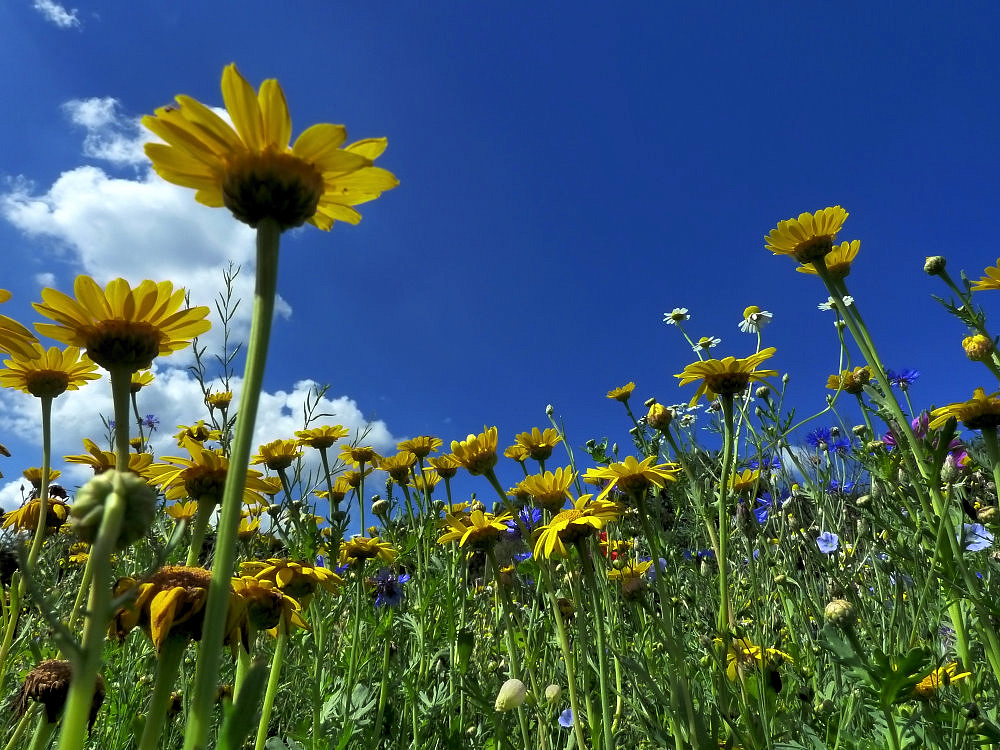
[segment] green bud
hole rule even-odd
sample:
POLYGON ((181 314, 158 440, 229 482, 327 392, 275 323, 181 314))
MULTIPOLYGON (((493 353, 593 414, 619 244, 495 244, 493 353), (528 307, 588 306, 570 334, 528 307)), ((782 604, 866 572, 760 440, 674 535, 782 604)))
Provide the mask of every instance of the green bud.
POLYGON ((554 705, 560 700, 562 694, 562 690, 560 686, 556 684, 551 684, 546 687, 544 695, 547 702, 554 705))
POLYGON ((71 510, 71 523, 76 534, 82 541, 92 544, 97 540, 103 520, 105 505, 113 495, 118 494, 125 506, 121 528, 114 547, 115 551, 121 551, 146 534, 152 524, 157 500, 157 492, 135 473, 109 470, 91 478, 78 492, 71 510))
POLYGON ((502 686, 495 702, 495 710, 498 712, 505 712, 513 710, 519 707, 524 703, 527 693, 527 689, 524 683, 518 679, 513 678, 507 680, 502 686))

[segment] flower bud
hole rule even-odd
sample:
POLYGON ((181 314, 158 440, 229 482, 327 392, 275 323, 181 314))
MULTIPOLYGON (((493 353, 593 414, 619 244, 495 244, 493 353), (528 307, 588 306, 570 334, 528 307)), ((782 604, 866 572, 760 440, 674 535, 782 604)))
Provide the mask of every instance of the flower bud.
POLYGON ((544 694, 546 701, 550 704, 555 705, 560 699, 562 694, 562 690, 560 686, 556 684, 551 684, 546 687, 544 694))
POLYGON ((97 540, 104 516, 105 505, 113 495, 118 495, 125 508, 119 533, 114 545, 115 551, 120 551, 144 536, 152 524, 157 500, 157 492, 142 479, 134 473, 108 470, 90 479, 77 493, 74 504, 71 509, 71 524, 80 540, 92 544, 97 540))
POLYGON ((674 415, 673 410, 658 403, 654 402, 650 406, 646 417, 646 421, 649 426, 660 431, 665 432, 673 419, 674 415))
POLYGON ((554 409, 553 405, 549 404, 546 407, 545 411, 546 415, 551 417, 554 413, 554 409))
POLYGON ((998 519, 998 510, 996 506, 989 506, 981 509, 977 512, 977 520, 984 525, 991 525, 996 523, 998 519))
POLYGON ((495 710, 498 712, 505 712, 516 709, 524 703, 527 693, 527 689, 524 683, 518 679, 513 678, 507 680, 502 686, 495 702, 495 710))
POLYGON ((924 272, 929 275, 938 275, 944 272, 946 265, 946 259, 942 256, 930 256, 926 258, 924 266, 924 272))
POLYGON ((852 426, 852 432, 856 437, 863 438, 867 433, 867 426, 862 424, 852 426))
POLYGON ((962 344, 963 349, 967 357, 972 361, 983 361, 989 358, 995 348, 992 340, 988 337, 982 334, 976 334, 963 339, 962 344))
POLYGON ((389 504, 386 500, 379 498, 372 503, 372 510, 374 514, 380 518, 384 518, 389 508, 389 504))
POLYGON ((755 394, 758 399, 766 400, 770 398, 770 388, 765 385, 761 385, 756 389, 755 394))
POLYGON ((842 599, 834 599, 825 606, 824 613, 825 619, 833 625, 839 628, 844 629, 852 627, 856 621, 856 613, 854 607, 849 601, 842 599))

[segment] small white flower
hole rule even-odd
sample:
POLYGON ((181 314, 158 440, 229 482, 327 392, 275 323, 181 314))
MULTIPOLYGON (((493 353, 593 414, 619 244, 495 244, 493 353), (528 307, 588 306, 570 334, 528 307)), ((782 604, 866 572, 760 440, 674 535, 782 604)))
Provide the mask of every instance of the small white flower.
POLYGON ((714 337, 706 336, 700 338, 693 346, 693 351, 697 352, 702 351, 706 351, 716 346, 721 343, 721 339, 714 337))
POLYGON ((675 325, 690 319, 687 308, 674 308, 673 310, 664 314, 663 322, 668 325, 675 325))
MULTIPOLYGON (((818 305, 818 309, 824 311, 835 309, 835 302, 833 297, 829 297, 827 301, 818 305)), ((854 298, 848 295, 842 298, 842 301, 845 307, 851 306, 854 298)))
POLYGON ((771 321, 773 317, 772 313, 762 310, 756 306, 751 306, 744 309, 743 318, 739 324, 739 329, 745 333, 757 333, 767 324, 771 321))

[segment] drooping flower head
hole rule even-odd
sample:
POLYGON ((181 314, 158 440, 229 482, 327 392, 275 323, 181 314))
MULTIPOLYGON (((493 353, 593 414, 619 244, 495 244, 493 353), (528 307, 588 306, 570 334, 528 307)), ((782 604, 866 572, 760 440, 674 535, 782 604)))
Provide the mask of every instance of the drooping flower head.
MULTIPOLYGON (((852 263, 860 250, 860 241, 856 240, 850 242, 846 241, 833 247, 830 253, 823 258, 829 276, 835 280, 842 280, 849 275, 852 263)), ((817 275, 816 269, 811 265, 801 265, 795 269, 803 273, 817 275)))
POLYGON ((782 221, 765 237, 766 247, 775 254, 790 255, 804 265, 825 257, 832 249, 832 243, 847 217, 849 213, 840 206, 835 206, 819 210, 814 214, 805 212, 794 218, 782 221))
POLYGON ((770 347, 742 359, 727 356, 724 360, 711 359, 688 364, 682 373, 674 376, 680 379, 681 386, 701 380, 701 384, 689 404, 693 406, 705 394, 710 400, 719 395, 735 395, 744 391, 752 381, 764 382, 764 378, 778 375, 776 370, 757 370, 759 365, 774 354, 776 348, 770 347))
POLYGON ((282 231, 307 222, 328 231, 336 220, 357 224, 362 216, 351 207, 371 200, 399 183, 393 174, 372 164, 386 147, 385 139, 366 139, 341 148, 347 136, 343 125, 319 124, 307 128, 289 148, 292 124, 283 92, 276 79, 265 80, 256 93, 233 63, 224 68, 221 86, 223 99, 233 127, 207 106, 188 96, 176 96, 177 106, 162 107, 141 122, 167 143, 146 143, 145 150, 156 172, 166 181, 196 190, 195 199, 210 207, 228 207, 236 219, 255 227, 265 218, 273 219, 282 231))
POLYGON ((185 289, 174 290, 171 282, 142 281, 134 290, 123 278, 114 279, 103 290, 90 276, 77 276, 74 286, 75 299, 52 288, 42 289, 42 303, 32 303, 35 310, 56 323, 36 323, 38 331, 60 342, 85 349, 88 358, 106 369, 123 368, 132 372, 149 368, 155 356, 164 356, 187 347, 192 339, 210 330, 207 306, 184 308, 185 289))
POLYGON ((742 319, 738 325, 739 329, 745 333, 759 333, 762 328, 770 322, 773 317, 772 313, 763 310, 755 305, 751 305, 744 310, 742 319))
POLYGON ((863 392, 864 387, 871 379, 871 372, 869 366, 858 366, 851 370, 844 370, 838 375, 830 375, 827 382, 826 388, 832 390, 842 390, 852 395, 858 395, 863 392))

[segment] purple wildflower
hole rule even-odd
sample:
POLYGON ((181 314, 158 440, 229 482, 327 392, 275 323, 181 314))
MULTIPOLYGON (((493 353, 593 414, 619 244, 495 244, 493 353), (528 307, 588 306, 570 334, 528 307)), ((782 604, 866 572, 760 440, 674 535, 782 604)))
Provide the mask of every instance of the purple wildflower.
POLYGON ((920 371, 912 368, 905 368, 899 371, 887 370, 886 375, 891 386, 898 388, 905 393, 909 388, 920 376, 920 371))
POLYGON ((375 595, 375 607, 385 606, 396 607, 402 602, 404 592, 401 584, 406 583, 410 578, 409 574, 397 575, 387 568, 381 568, 369 581, 373 587, 375 595))
POLYGON ((160 420, 153 414, 148 414, 142 419, 141 424, 142 426, 154 432, 160 424, 160 420))

